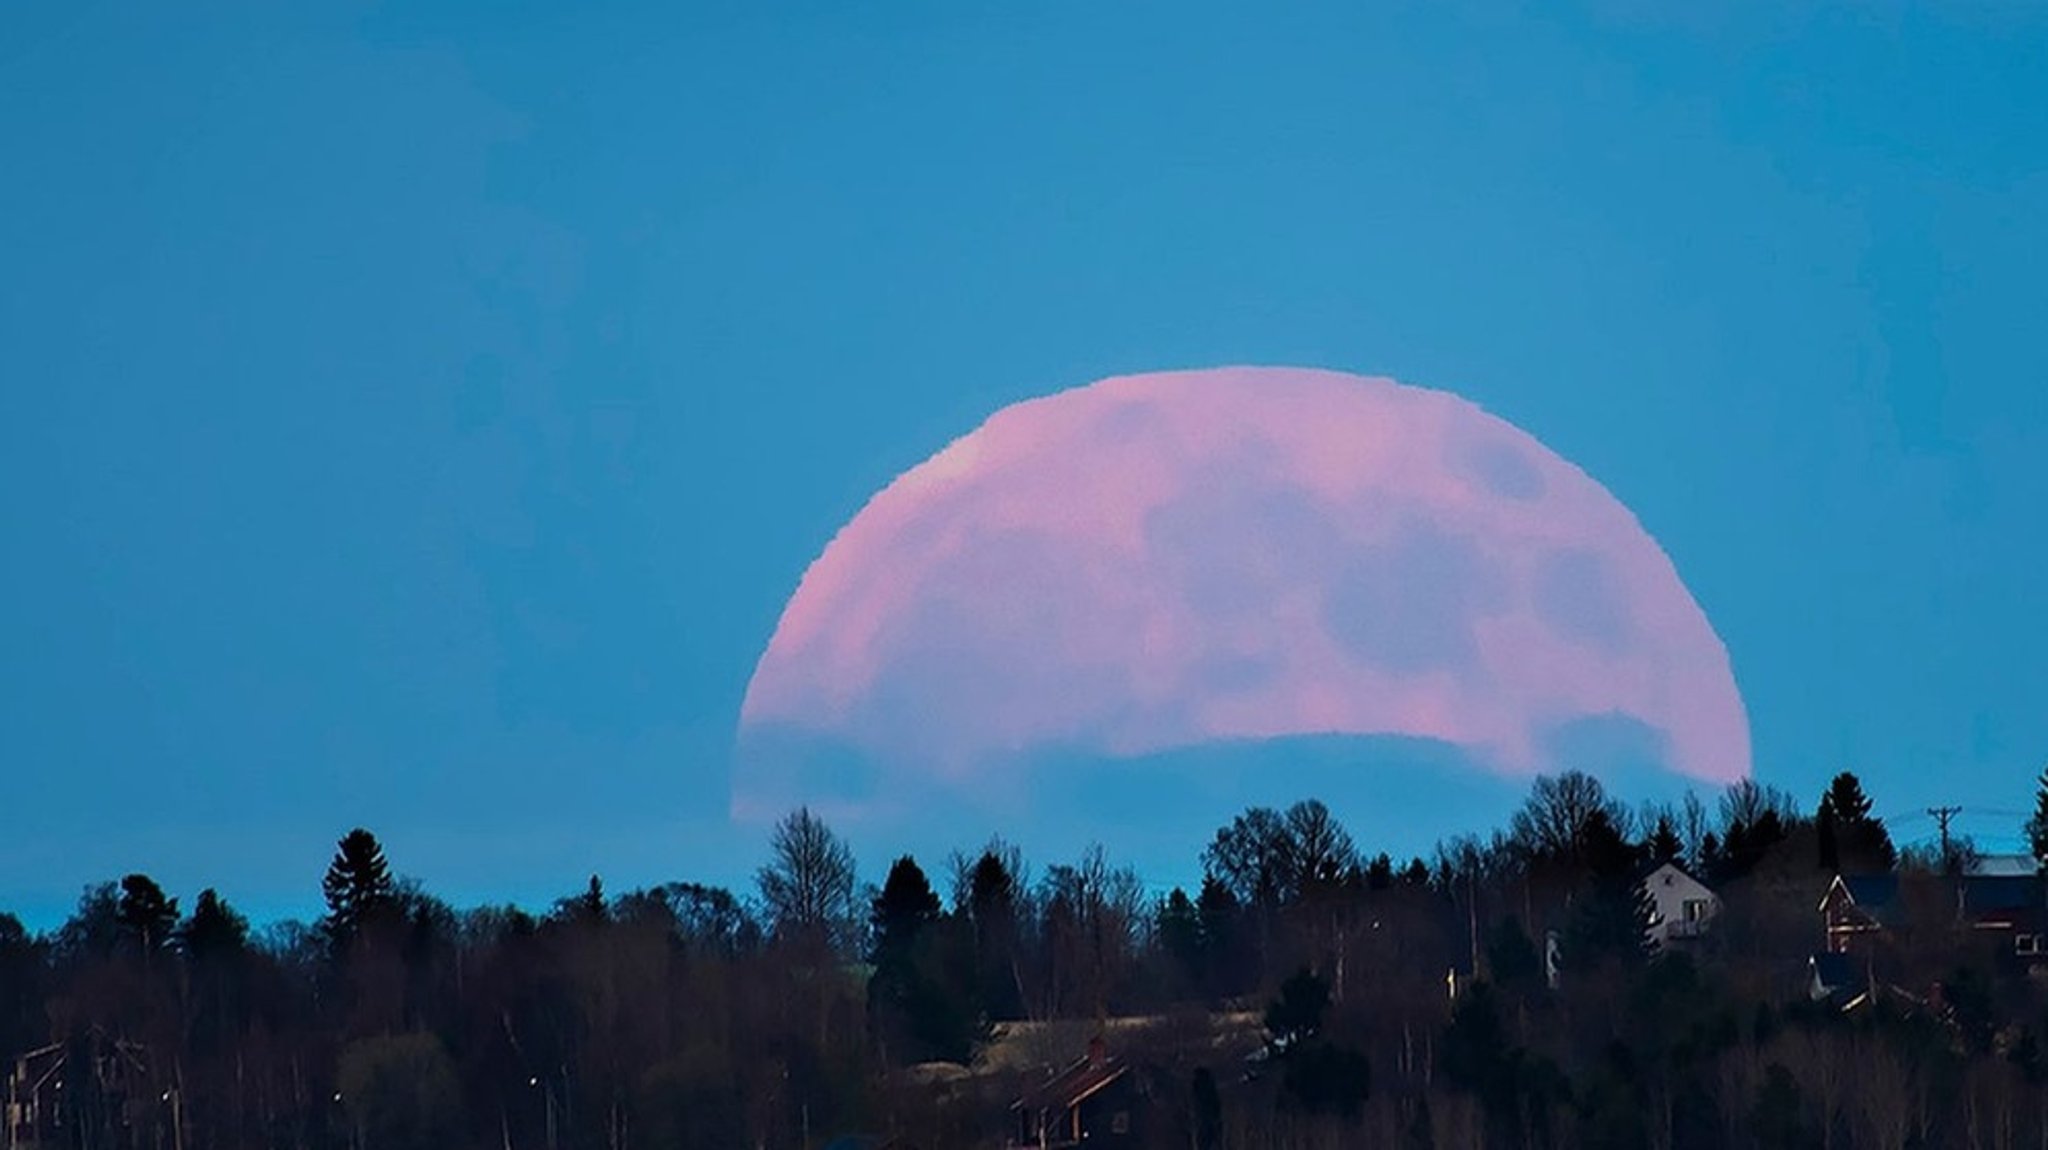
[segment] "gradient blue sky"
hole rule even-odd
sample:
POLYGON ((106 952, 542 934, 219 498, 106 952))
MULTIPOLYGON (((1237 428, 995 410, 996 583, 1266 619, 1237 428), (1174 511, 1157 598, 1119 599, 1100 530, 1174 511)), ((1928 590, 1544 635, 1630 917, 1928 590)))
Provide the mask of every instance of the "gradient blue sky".
MULTIPOLYGON (((872 491, 1005 403, 1123 371, 1240 362, 1318 364, 1456 390, 1520 425, 1606 483, 1662 541, 1732 651, 1764 779, 1810 794, 1844 765, 1863 771, 1884 813, 1953 800, 1968 830, 2002 846, 2048 752, 2048 394, 2048 15, 2037 4, 1733 3, 1670 17, 1665 4, 1327 3, 1276 14, 1200 3, 141 6, 79 2, 0 12, 0 400, 0 909, 58 914, 86 881, 144 868, 185 897, 207 882, 261 915, 308 907, 335 836, 360 821, 385 835, 396 865, 460 900, 552 898, 598 869, 616 886, 690 876, 741 883, 762 854, 759 833, 726 827, 726 752, 745 680, 802 568, 872 491)), ((1356 795, 1339 806, 1368 846, 1400 837, 1356 795)), ((1210 828, 1185 828, 1187 866, 1210 828)))

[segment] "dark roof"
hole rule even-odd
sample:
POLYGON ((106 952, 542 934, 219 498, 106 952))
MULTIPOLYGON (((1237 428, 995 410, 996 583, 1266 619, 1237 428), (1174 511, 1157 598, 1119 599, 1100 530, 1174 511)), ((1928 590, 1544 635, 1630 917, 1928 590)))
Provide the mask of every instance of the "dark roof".
POLYGON ((1048 1080, 1029 1090, 1011 1106, 1011 1110, 1037 1111, 1047 1109, 1068 1110, 1124 1075, 1128 1067, 1120 1060, 1112 1058, 1083 1058, 1048 1080))
POLYGON ((1966 915, 1975 916, 1995 913, 2039 909, 2043 904, 2043 890, 2039 879, 2034 876, 2012 875, 1968 876, 1961 880, 1960 888, 1962 909, 1966 915))
POLYGON ((1863 974, 1849 954, 1822 952, 1811 956, 1809 962, 1813 975, 1824 990, 1835 990, 1856 985, 1863 974))
POLYGON ((1895 874, 1849 875, 1838 876, 1840 881, 1855 904, 1869 912, 1874 912, 1892 905, 1897 901, 1899 890, 1899 877, 1895 874))

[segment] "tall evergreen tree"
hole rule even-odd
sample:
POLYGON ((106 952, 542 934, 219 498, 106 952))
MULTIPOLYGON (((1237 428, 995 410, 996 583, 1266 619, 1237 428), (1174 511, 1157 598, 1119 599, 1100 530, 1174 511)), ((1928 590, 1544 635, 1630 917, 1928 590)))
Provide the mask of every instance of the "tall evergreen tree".
POLYGON ((355 828, 338 841, 336 853, 323 879, 322 890, 328 914, 321 924, 330 944, 339 949, 352 943, 368 920, 395 909, 397 890, 384 851, 376 836, 366 829, 355 828))
POLYGON ((1896 861, 1896 851, 1884 824, 1872 814, 1873 805, 1854 772, 1843 771, 1835 776, 1823 798, 1816 818, 1823 867, 1851 872, 1879 872, 1891 869, 1896 861))
POLYGON ((870 961, 879 966, 906 959, 913 951, 921 935, 940 920, 941 904, 925 873, 911 856, 905 855, 897 859, 890 869, 883 886, 871 903, 870 961))
POLYGON ((1249 990, 1258 978, 1256 957, 1245 922, 1245 910, 1230 886, 1216 876, 1206 876, 1197 897, 1197 910, 1201 931, 1207 992, 1212 997, 1228 997, 1249 990))
POLYGON ((1684 854, 1684 846, 1670 817, 1660 813, 1645 847, 1651 862, 1660 864, 1680 861, 1684 854))
POLYGON ((1864 792, 1859 779, 1853 772, 1845 771, 1839 773, 1832 779, 1824 801, 1830 806, 1838 818, 1845 824, 1857 824, 1872 820, 1872 802, 1864 792))
POLYGON ((226 903, 214 889, 208 888, 199 894, 190 917, 179 927, 178 940, 185 953, 195 961, 202 962, 240 953, 247 948, 249 927, 246 919, 226 903))
POLYGON ((998 841, 990 843, 970 869, 965 895, 967 916, 970 920, 977 995, 984 1013, 990 1018, 1009 1019, 1019 1017, 1023 1011, 1017 964, 1020 956, 1023 909, 1020 903, 1019 874, 1022 864, 1014 849, 998 841))
POLYGON ((915 860, 906 854, 893 864, 882 889, 871 901, 869 1005, 872 1023, 899 1059, 915 1061, 934 1059, 966 1063, 984 1037, 977 1005, 971 937, 964 922, 946 922, 938 895, 915 860))
POLYGON ((1171 964, 1184 988, 1199 988, 1204 984, 1205 964, 1200 912, 1183 888, 1177 886, 1159 903, 1155 916, 1155 936, 1165 959, 1171 964))

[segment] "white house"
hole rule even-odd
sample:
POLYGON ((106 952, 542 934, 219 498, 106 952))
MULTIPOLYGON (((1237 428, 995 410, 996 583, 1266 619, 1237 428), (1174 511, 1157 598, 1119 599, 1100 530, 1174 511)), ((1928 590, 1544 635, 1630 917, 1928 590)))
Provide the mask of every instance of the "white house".
POLYGON ((1670 942, 1696 939, 1702 936, 1721 908, 1721 900, 1713 891, 1675 863, 1665 862, 1643 877, 1639 884, 1652 905, 1645 937, 1653 948, 1661 949, 1670 942))

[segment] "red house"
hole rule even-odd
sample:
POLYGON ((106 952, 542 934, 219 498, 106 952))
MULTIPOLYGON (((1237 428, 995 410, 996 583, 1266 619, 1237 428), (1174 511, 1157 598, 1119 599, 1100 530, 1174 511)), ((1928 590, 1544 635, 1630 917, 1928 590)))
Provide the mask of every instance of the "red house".
POLYGON ((1136 1097, 1128 1067, 1122 1060, 1108 1057, 1103 1039, 1098 1037, 1090 1042, 1088 1054, 1029 1090, 1011 1106, 1012 1129, 1009 1146, 1017 1150, 1088 1146, 1121 1150, 1136 1146, 1136 1097))

